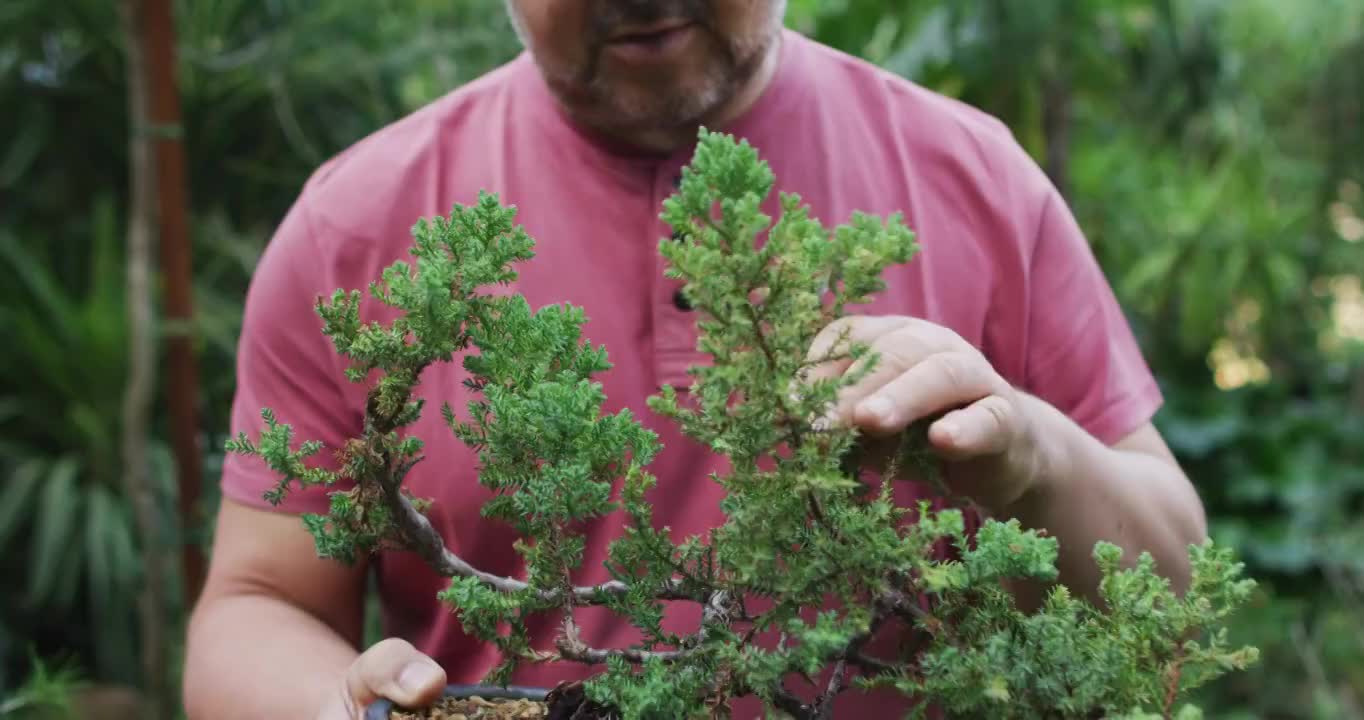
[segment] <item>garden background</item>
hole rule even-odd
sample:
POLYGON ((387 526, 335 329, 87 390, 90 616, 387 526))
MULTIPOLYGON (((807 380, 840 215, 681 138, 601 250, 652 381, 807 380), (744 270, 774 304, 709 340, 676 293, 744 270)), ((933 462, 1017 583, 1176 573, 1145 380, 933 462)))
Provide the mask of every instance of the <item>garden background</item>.
MULTIPOLYGON (((177 707, 180 646, 196 554, 206 553, 233 375, 233 357, 245 287, 260 251, 311 169, 343 147, 519 52, 498 0, 193 0, 174 4, 175 75, 183 124, 150 128, 160 145, 183 151, 192 317, 178 320, 175 288, 161 282, 155 227, 138 227, 132 167, 138 72, 129 73, 131 24, 110 0, 5 0, 0 3, 0 260, 9 270, 0 293, 0 532, 0 717, 38 717, 64 700, 112 711, 138 687, 177 707), (147 377, 147 412, 139 413, 128 383, 147 377), (202 492, 182 498, 177 489, 197 473, 202 492)), ((1348 0, 791 0, 790 26, 1003 118, 1066 193, 1130 316, 1170 402, 1157 419, 1208 504, 1214 537, 1240 551, 1262 591, 1234 623, 1234 639, 1259 645, 1263 662, 1208 689, 1202 698, 1212 718, 1364 718, 1364 223, 1364 3, 1348 0)))

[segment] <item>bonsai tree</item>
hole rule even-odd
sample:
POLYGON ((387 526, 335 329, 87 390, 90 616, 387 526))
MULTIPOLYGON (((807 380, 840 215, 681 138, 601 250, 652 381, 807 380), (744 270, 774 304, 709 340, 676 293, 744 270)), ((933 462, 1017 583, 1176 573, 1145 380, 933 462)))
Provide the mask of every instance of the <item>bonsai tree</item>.
POLYGON ((1177 596, 1147 556, 1123 566, 1119 547, 1099 543, 1092 555, 1103 571, 1101 608, 1054 584, 1039 610, 1017 608, 1005 580, 1056 581, 1056 539, 987 517, 976 532, 966 531, 970 501, 958 498, 944 508, 896 506, 890 491, 899 478, 923 478, 945 493, 922 430, 908 432, 883 467, 867 468, 856 429, 820 422, 839 392, 875 368, 876 356, 845 338, 822 357, 807 356, 817 333, 883 288, 882 270, 911 260, 918 246, 898 214, 882 220, 862 213, 830 232, 812 218, 798 196, 783 193, 776 223, 759 209, 775 183, 769 168, 747 143, 704 130, 677 192, 664 203, 662 216, 683 238, 659 244, 668 269, 699 313, 698 346, 711 361, 690 369, 694 382, 685 400, 666 386, 648 407, 727 460, 725 473, 668 481, 722 484, 724 524, 678 543, 653 522, 649 499, 658 440, 629 410, 605 414, 603 389, 592 377, 610 367, 606 351, 582 340, 583 311, 565 304, 532 309, 521 295, 495 292, 533 252, 533 240, 514 223, 515 212, 492 195, 415 226, 412 262, 396 261, 369 289, 373 299, 401 311, 389 325, 360 321, 361 291, 339 291, 316 305, 326 335, 349 362, 348 379, 369 384, 363 432, 336 449, 336 471, 310 464, 321 443, 295 441, 291 427, 266 408, 259 437, 237 436, 227 450, 262 458, 280 477, 268 498, 277 504, 295 487, 346 485, 330 493, 330 513, 303 517, 321 556, 345 561, 386 548, 413 551, 451 583, 439 596, 454 609, 465 630, 498 647, 503 660, 485 681, 505 686, 521 663, 578 662, 601 668, 576 689, 601 717, 679 718, 722 714, 730 698, 755 695, 772 712, 798 718, 828 718, 838 694, 885 686, 920 700, 953 713, 1007 717, 1170 716, 1197 686, 1256 659, 1254 648, 1231 649, 1218 622, 1247 597, 1253 585, 1227 551, 1208 544, 1191 547, 1193 585, 1177 596), (405 491, 404 478, 422 458, 423 440, 404 431, 427 408, 412 395, 425 368, 460 357, 474 399, 465 408, 441 407, 454 439, 478 450, 480 483, 494 493, 482 516, 515 527, 525 571, 521 578, 490 575, 450 551, 424 515, 430 503, 405 491), (619 510, 629 521, 609 550, 609 581, 592 587, 573 584, 583 557, 582 523, 619 510), (631 647, 588 647, 574 616, 586 606, 603 606, 639 630, 641 642, 631 647), (891 658, 866 651, 867 638, 892 621, 910 627, 918 641, 891 658), (698 626, 684 635, 664 631, 664 604, 682 601, 701 607, 698 626), (522 621, 537 612, 561 615, 551 650, 536 649, 522 621), (814 366, 840 359, 862 360, 843 378, 811 380, 814 366), (799 697, 789 683, 824 677, 812 700, 799 697))

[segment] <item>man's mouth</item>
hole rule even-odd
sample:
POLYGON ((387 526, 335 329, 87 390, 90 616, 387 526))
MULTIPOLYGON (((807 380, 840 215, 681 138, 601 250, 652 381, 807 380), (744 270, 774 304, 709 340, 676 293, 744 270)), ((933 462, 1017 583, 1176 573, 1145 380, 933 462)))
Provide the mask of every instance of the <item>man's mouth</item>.
POLYGON ((673 19, 653 23, 646 25, 628 26, 611 35, 607 44, 637 52, 656 52, 664 50, 669 46, 678 42, 694 24, 691 20, 673 19))

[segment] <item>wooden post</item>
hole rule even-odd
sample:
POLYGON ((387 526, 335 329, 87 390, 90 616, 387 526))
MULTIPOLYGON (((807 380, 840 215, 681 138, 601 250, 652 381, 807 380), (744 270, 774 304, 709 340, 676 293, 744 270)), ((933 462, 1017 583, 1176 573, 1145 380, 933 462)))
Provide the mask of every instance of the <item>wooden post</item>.
POLYGON ((120 6, 127 45, 126 71, 129 121, 129 178, 130 190, 126 244, 129 368, 122 404, 122 478, 125 494, 133 511, 142 567, 141 587, 138 593, 139 637, 145 716, 151 720, 164 720, 168 694, 166 690, 165 595, 164 550, 156 540, 160 535, 157 492, 150 473, 148 442, 151 409, 156 387, 156 346, 152 281, 155 264, 153 258, 157 221, 157 187, 154 146, 148 113, 145 42, 141 0, 126 0, 120 6))
MULTIPOLYGON (((155 135, 155 151, 159 196, 159 227, 161 276, 164 284, 164 324, 167 329, 166 348, 167 397, 170 415, 169 425, 177 470, 180 519, 185 538, 203 525, 198 506, 202 482, 202 455, 199 438, 198 372, 192 344, 191 254, 187 215, 187 187, 177 67, 176 36, 171 0, 141 0, 141 20, 149 95, 148 117, 155 135)), ((181 548, 186 608, 195 602, 204 578, 204 557, 197 545, 185 541, 181 548)))

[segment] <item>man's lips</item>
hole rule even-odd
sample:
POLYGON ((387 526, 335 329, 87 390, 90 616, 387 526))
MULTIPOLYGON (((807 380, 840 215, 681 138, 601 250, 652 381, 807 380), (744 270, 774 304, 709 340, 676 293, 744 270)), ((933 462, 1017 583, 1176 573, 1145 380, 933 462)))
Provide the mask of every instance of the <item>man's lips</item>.
POLYGON ((644 25, 628 26, 612 34, 609 39, 609 43, 643 43, 658 42, 671 33, 689 26, 693 22, 682 19, 672 19, 644 25))
POLYGON ((644 65, 665 64, 676 60, 690 43, 696 33, 697 23, 685 20, 670 20, 645 25, 629 26, 611 34, 604 50, 618 60, 634 65, 644 65))

